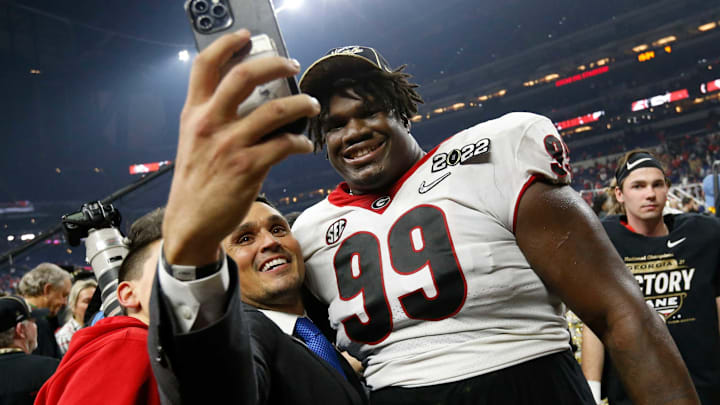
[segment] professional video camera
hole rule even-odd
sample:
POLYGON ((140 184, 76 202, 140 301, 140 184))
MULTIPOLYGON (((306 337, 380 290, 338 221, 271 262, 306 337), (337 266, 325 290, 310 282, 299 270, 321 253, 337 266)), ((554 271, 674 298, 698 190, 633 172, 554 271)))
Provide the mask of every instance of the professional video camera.
POLYGON ((102 301, 101 308, 106 317, 118 315, 122 312, 116 293, 118 282, 118 271, 128 252, 129 241, 122 234, 118 228, 121 221, 120 212, 111 204, 98 201, 84 204, 79 211, 61 216, 64 233, 68 242, 72 246, 80 245, 81 238, 85 238, 86 254, 86 261, 90 264, 97 279, 102 301))

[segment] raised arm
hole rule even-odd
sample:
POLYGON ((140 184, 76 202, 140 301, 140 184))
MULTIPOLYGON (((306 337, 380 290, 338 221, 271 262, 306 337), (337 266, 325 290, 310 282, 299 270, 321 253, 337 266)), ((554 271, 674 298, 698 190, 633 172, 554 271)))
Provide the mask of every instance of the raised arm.
POLYGON ((300 66, 295 61, 280 57, 269 57, 256 59, 236 65, 223 77, 220 73, 232 56, 247 44, 250 35, 247 30, 223 36, 198 55, 193 63, 186 102, 181 115, 179 140, 175 169, 163 225, 164 247, 165 256, 170 264, 187 265, 203 265, 216 261, 219 244, 246 215, 272 165, 292 154, 312 152, 312 143, 304 136, 289 134, 266 137, 271 132, 302 117, 318 114, 320 108, 318 101, 306 95, 297 95, 274 100, 263 105, 244 118, 238 119, 236 114, 237 106, 252 93, 255 86, 272 80, 297 74, 300 66))
POLYGON ((219 268, 211 265, 217 262, 221 242, 247 214, 271 166, 289 155, 312 151, 312 143, 304 136, 290 134, 266 135, 301 117, 319 113, 318 102, 305 94, 270 101, 243 118, 237 118, 237 107, 259 84, 297 74, 299 69, 297 62, 279 57, 256 59, 236 65, 223 76, 230 58, 248 43, 251 34, 245 30, 220 38, 197 56, 193 64, 186 103, 182 111, 176 165, 163 223, 163 257, 152 293, 149 347, 153 368, 164 403, 256 403, 262 396, 264 384, 263 375, 250 365, 261 361, 252 345, 240 302, 236 269, 225 260, 219 268))
POLYGON ((536 182, 527 189, 520 202, 517 217, 516 236, 519 245, 532 267, 552 292, 556 293, 601 339, 609 353, 634 404, 700 404, 685 365, 669 333, 656 314, 646 305, 635 280, 627 270, 591 209, 569 186, 557 186, 536 182))

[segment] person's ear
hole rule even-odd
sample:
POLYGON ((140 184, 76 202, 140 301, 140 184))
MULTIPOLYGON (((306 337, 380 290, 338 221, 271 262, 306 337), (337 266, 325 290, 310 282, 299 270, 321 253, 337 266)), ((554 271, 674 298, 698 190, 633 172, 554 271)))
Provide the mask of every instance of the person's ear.
POLYGON ((118 301, 122 307, 130 309, 134 309, 139 308, 140 302, 135 292, 133 283, 129 281, 124 281, 119 284, 117 289, 118 301))
POLYGON ((27 338, 27 334, 25 326, 22 322, 18 322, 15 327, 15 332, 16 338, 21 339, 25 339, 27 338))
POLYGON ((623 193, 622 192, 620 188, 621 187, 616 186, 614 190, 615 194, 616 200, 621 203, 624 203, 623 193))
POLYGON ((43 287, 43 295, 46 296, 51 292, 53 287, 50 283, 46 283, 43 287))

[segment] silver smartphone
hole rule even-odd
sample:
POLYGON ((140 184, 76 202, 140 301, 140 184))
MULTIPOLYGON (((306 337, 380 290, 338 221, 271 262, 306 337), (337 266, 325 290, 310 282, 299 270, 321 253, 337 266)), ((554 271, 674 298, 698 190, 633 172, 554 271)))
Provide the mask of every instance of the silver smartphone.
MULTIPOLYGON (((198 51, 202 51, 215 40, 223 35, 245 28, 251 32, 251 42, 247 47, 234 55, 230 62, 230 66, 245 60, 277 55, 288 57, 288 53, 279 28, 272 3, 268 0, 186 0, 185 9, 189 18, 198 51)), ((238 116, 245 116, 264 103, 273 99, 300 93, 294 76, 284 79, 278 79, 256 87, 252 94, 238 106, 238 116)), ((301 134, 306 130, 307 118, 302 118, 274 132, 277 133, 287 132, 301 134)))

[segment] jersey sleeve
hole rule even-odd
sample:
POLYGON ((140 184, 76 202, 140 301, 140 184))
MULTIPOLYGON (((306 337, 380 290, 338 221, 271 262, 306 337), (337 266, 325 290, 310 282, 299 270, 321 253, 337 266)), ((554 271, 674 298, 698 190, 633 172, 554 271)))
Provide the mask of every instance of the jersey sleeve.
POLYGON ((529 186, 539 180, 560 185, 570 184, 572 179, 569 150, 551 121, 546 117, 529 113, 510 113, 498 119, 505 122, 498 125, 495 145, 493 149, 494 179, 499 198, 491 205, 497 218, 503 223, 506 228, 514 232, 519 202, 529 186))
POLYGON ((316 224, 319 213, 315 205, 302 212, 292 226, 292 231, 293 235, 301 247, 306 271, 304 284, 315 297, 319 299, 324 303, 327 303, 320 298, 320 286, 314 276, 313 265, 314 262, 310 260, 322 247, 321 241, 324 242, 324 238, 319 231, 316 224))

